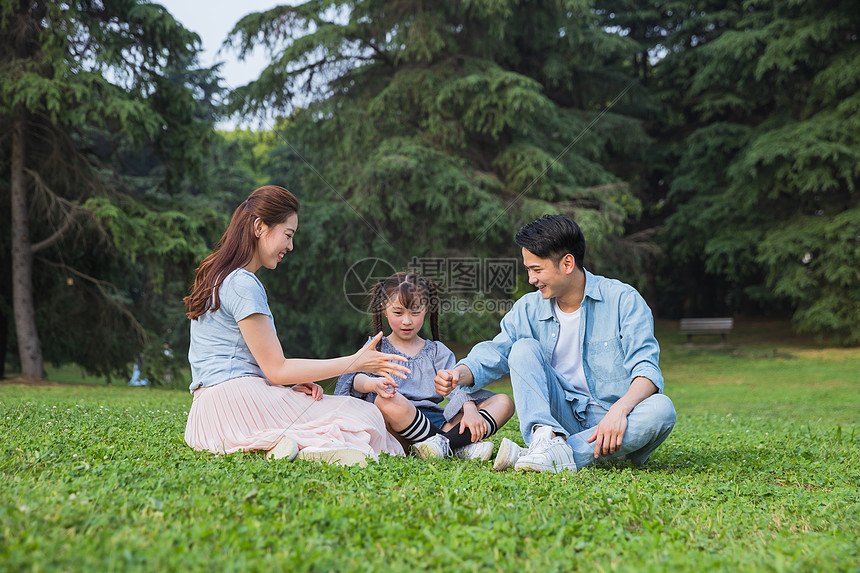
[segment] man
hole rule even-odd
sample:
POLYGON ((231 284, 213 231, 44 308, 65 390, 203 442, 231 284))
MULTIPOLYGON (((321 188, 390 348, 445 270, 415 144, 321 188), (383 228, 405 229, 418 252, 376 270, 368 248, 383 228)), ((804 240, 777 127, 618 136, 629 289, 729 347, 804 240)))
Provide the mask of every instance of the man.
POLYGON ((659 347, 654 335, 652 314, 641 295, 629 285, 592 274, 584 269, 585 239, 574 219, 563 215, 547 215, 524 226, 515 237, 531 282, 538 290, 519 299, 501 322, 501 331, 493 340, 480 343, 453 369, 438 371, 435 381, 438 393, 446 396, 457 384, 470 393, 510 373, 521 432, 528 450, 504 438, 493 467, 501 471, 513 465, 517 471, 574 471, 597 461, 627 459, 637 465, 645 463, 649 456, 669 435, 677 418, 671 400, 662 394, 664 382, 658 365, 659 347))

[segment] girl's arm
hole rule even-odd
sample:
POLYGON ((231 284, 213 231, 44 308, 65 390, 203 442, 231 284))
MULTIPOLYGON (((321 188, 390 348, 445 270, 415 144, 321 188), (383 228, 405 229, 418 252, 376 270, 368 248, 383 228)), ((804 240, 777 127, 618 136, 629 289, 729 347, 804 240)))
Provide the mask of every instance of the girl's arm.
POLYGON ((275 385, 288 385, 303 384, 328 379, 349 372, 361 371, 379 374, 390 383, 394 383, 393 376, 404 378, 411 371, 404 366, 391 361, 406 361, 406 357, 378 352, 374 348, 382 336, 381 332, 353 355, 330 359, 288 359, 284 357, 283 350, 268 316, 257 313, 238 321, 240 331, 252 354, 268 380, 275 385))
POLYGON ((396 390, 399 386, 396 382, 387 380, 383 377, 372 377, 363 373, 357 373, 353 380, 353 388, 356 392, 363 393, 369 393, 374 392, 378 395, 384 398, 389 398, 394 396, 396 390))

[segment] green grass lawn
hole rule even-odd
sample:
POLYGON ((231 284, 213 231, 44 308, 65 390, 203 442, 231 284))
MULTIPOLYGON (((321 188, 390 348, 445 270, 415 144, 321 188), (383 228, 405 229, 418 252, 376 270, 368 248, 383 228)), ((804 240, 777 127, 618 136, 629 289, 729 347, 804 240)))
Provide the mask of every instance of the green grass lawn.
MULTIPOLYGON (((429 462, 383 456, 380 464, 364 469, 266 460, 258 453, 219 457, 193 451, 182 442, 190 395, 182 391, 117 386, 0 384, 0 569, 12 571, 130 571, 181 570, 388 571, 442 570, 461 571, 691 571, 860 571, 860 350, 818 347, 757 323, 740 324, 724 349, 715 337, 688 348, 672 323, 659 323, 666 388, 678 411, 677 428, 644 469, 621 466, 592 467, 567 475, 493 473, 490 465, 452 460, 429 462)), ((521 443, 514 420, 499 433, 521 443)))

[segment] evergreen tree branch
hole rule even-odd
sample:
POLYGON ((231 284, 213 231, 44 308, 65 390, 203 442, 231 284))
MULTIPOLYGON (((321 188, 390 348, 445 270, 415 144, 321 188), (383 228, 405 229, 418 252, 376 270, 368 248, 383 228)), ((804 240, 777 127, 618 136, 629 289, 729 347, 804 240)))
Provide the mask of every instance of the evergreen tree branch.
POLYGON ((605 108, 601 110, 593 120, 546 166, 540 174, 535 177, 529 185, 518 194, 516 198, 508 203, 503 211, 490 221, 481 231, 475 239, 474 244, 482 240, 491 227, 513 207, 519 199, 525 195, 534 185, 540 181, 553 166, 586 134, 602 119, 631 88, 637 80, 629 82, 625 87, 605 108))
POLYGON ((59 269, 64 272, 72 274, 94 285, 108 305, 114 308, 129 320, 132 329, 142 344, 148 344, 149 338, 144 328, 130 311, 122 304, 116 301, 114 297, 118 298, 122 295, 114 284, 88 275, 66 264, 52 261, 43 257, 35 257, 40 262, 59 269))
MULTIPOLYGON (((394 61, 389 54, 381 49, 374 43, 370 41, 362 42, 362 43, 369 47, 377 57, 377 59, 381 60, 390 67, 394 67, 395 65, 394 61)), ((370 57, 365 58, 358 58, 373 61, 374 61, 374 58, 370 57)))
POLYGON ((45 249, 53 245, 60 240, 63 236, 71 227, 79 213, 78 211, 70 211, 67 214, 61 226, 49 237, 31 246, 31 251, 35 253, 45 249))
POLYGON ((89 215, 89 211, 60 196, 47 185, 38 173, 29 169, 24 170, 31 179, 38 196, 45 198, 48 204, 47 211, 61 210, 63 214, 61 223, 50 236, 32 245, 30 250, 35 253, 45 249, 57 243, 72 227, 79 217, 89 215))

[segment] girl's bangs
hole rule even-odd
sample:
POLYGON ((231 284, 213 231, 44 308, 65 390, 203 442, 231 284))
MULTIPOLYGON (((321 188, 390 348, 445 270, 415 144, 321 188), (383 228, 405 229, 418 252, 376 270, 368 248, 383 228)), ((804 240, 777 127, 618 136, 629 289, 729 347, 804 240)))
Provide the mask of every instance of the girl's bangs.
POLYGON ((423 288, 413 282, 407 280, 400 283, 397 288, 397 298, 399 303, 405 308, 427 308, 428 304, 427 298, 427 293, 425 293, 423 288))

